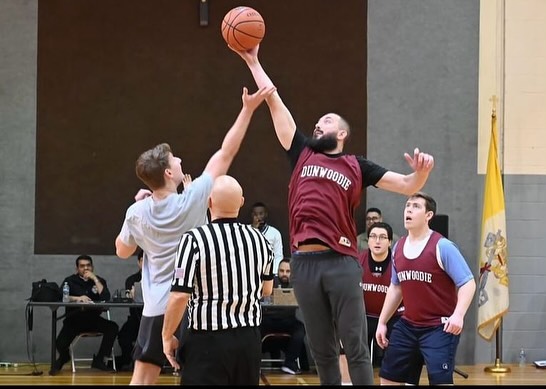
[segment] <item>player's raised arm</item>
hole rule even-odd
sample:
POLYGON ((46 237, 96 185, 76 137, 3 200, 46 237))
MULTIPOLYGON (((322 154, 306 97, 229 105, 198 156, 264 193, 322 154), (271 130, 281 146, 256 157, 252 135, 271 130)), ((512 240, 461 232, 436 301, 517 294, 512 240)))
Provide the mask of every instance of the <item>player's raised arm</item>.
POLYGON ((248 90, 244 86, 242 97, 243 106, 237 118, 225 137, 221 147, 210 159, 205 168, 205 172, 209 173, 214 178, 226 174, 234 158, 238 151, 246 133, 253 114, 257 107, 269 96, 275 91, 275 86, 269 86, 265 87, 261 87, 258 91, 253 94, 248 94, 248 90))
POLYGON ((410 195, 422 189, 427 181, 428 177, 434 166, 434 159, 432 155, 422 152, 417 148, 415 148, 413 157, 406 153, 404 154, 406 160, 413 171, 411 174, 405 175, 390 171, 384 174, 384 176, 378 181, 377 186, 382 189, 406 195, 410 195))
MULTIPOLYGON (((296 129, 296 125, 290 112, 282 100, 277 91, 266 99, 271 115, 276 133, 280 143, 286 151, 290 148, 296 129)), ((259 44, 252 49, 245 51, 239 51, 231 49, 241 56, 249 68, 258 87, 269 86, 274 84, 263 68, 258 59, 259 44)))

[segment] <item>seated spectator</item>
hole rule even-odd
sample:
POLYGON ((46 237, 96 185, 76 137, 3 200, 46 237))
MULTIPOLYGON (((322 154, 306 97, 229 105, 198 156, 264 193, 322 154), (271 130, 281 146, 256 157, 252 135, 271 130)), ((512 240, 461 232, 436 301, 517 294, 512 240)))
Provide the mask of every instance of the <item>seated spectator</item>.
POLYGON ((282 235, 278 229, 268 224, 268 210, 265 204, 261 202, 257 202, 252 205, 251 215, 252 221, 251 225, 259 230, 266 238, 270 244, 274 255, 273 270, 273 274, 277 274, 279 265, 283 257, 283 248, 282 235))
MULTIPOLYGON (((270 333, 287 333, 291 335, 289 340, 276 345, 277 347, 269 342, 270 348, 261 351, 269 352, 273 355, 280 355, 280 349, 284 352, 285 358, 281 370, 290 374, 301 374, 301 370, 309 370, 308 362, 304 340, 305 338, 305 328, 303 323, 298 317, 297 310, 283 311, 275 310, 264 312, 260 328, 262 337, 270 333)), ((280 262, 277 274, 274 279, 274 288, 291 288, 290 279, 290 259, 284 258, 280 262)))
MULTIPOLYGON (((65 363, 70 360, 69 347, 76 336, 84 332, 101 332, 103 335, 98 353, 93 358, 92 367, 105 371, 113 371, 106 364, 107 357, 111 355, 113 346, 118 332, 118 325, 113 321, 108 320, 101 315, 102 309, 93 309, 90 303, 90 308, 74 307, 66 307, 66 313, 62 328, 56 340, 56 344, 59 356, 49 374, 54 375, 60 371, 65 363)), ((78 302, 91 303, 95 301, 110 301, 110 293, 107 286, 106 280, 94 273, 92 258, 87 255, 80 255, 76 260, 76 273, 65 278, 62 285, 67 282, 70 289, 69 302, 78 302)))
MULTIPOLYGON (((138 335, 139 328, 143 310, 143 308, 131 307, 129 310, 129 315, 126 322, 122 326, 118 334, 118 342, 122 352, 121 356, 116 357, 116 365, 119 370, 132 370, 133 361, 132 354, 133 347, 138 335)), ((129 292, 129 296, 134 299, 135 294, 134 283, 141 282, 142 276, 143 250, 141 249, 137 253, 137 258, 139 270, 135 273, 127 277, 125 281, 125 289, 129 292)))

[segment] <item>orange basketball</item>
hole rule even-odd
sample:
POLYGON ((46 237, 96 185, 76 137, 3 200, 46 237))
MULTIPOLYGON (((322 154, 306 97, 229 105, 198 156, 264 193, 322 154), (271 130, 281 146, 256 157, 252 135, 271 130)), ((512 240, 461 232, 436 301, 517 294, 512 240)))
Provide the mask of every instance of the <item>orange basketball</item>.
POLYGON ((238 51, 251 49, 261 42, 265 34, 265 24, 263 18, 255 9, 245 6, 239 6, 230 10, 223 18, 221 31, 223 37, 227 44, 238 51))

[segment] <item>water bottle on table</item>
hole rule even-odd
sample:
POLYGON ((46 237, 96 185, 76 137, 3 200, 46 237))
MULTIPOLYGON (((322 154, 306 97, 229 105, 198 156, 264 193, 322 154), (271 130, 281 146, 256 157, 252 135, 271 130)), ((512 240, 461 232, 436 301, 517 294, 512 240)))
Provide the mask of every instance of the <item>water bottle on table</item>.
POLYGON ((526 365, 526 354, 524 349, 522 347, 519 354, 519 366, 522 367, 526 365))
POLYGON ((66 282, 65 281, 62 290, 62 301, 64 302, 68 302, 70 301, 69 297, 70 293, 70 289, 68 283, 66 282))

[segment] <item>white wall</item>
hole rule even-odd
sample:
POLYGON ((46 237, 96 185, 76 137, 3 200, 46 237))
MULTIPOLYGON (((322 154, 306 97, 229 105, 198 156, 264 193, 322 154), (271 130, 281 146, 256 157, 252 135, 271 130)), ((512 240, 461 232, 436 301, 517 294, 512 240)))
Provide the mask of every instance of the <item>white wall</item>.
MULTIPOLYGON (((480 97, 479 160, 478 171, 483 175, 486 166, 490 132, 491 96, 495 95, 500 98, 497 110, 500 126, 501 139, 499 149, 503 152, 500 159, 504 174, 506 206, 510 308, 503 322, 501 357, 507 363, 517 361, 520 348, 526 349, 528 361, 546 358, 546 256, 544 250, 544 232, 546 224, 546 42, 542 37, 546 36, 546 0, 482 0, 480 26, 480 97)), ((497 352, 496 341, 488 343, 479 339, 476 345, 476 360, 483 362, 494 361, 497 352)))

